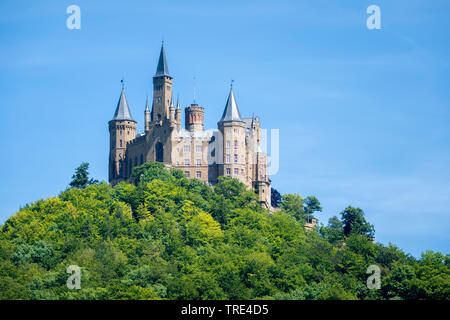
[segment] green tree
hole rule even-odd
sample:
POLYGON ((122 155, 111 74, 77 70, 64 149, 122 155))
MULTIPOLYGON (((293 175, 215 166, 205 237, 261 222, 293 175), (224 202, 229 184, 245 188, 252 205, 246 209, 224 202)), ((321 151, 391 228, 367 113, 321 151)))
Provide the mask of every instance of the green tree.
POLYGON ((85 162, 83 162, 80 166, 76 168, 75 174, 72 176, 72 180, 69 184, 69 186, 73 188, 77 188, 81 189, 86 187, 90 185, 98 183, 98 181, 93 179, 93 178, 89 179, 89 174, 88 170, 89 166, 89 163, 85 162))
POLYGON ((280 206, 283 210, 295 218, 299 221, 307 222, 314 218, 313 212, 322 211, 322 208, 318 199, 313 196, 309 196, 304 199, 298 194, 284 194, 280 206))
POLYGON ((344 234, 343 226, 343 222, 336 216, 334 216, 328 219, 328 225, 325 227, 322 225, 320 229, 320 234, 330 242, 330 243, 335 244, 343 238, 344 234))
POLYGON ((355 208, 348 206, 345 210, 341 212, 341 219, 343 223, 343 231, 345 236, 349 236, 350 234, 354 234, 363 235, 369 237, 373 237, 375 232, 374 226, 368 223, 365 219, 363 210, 359 208, 355 208))
POLYGON ((315 211, 316 212, 321 212, 322 210, 322 208, 319 201, 316 197, 312 196, 309 196, 305 198, 303 202, 304 207, 304 211, 306 215, 310 218, 312 218, 315 211))
POLYGON ((282 200, 280 204, 280 207, 287 213, 292 216, 296 219, 300 221, 305 221, 306 219, 306 215, 304 211, 303 199, 300 195, 296 194, 287 194, 283 195, 282 200))
POLYGON ((271 189, 271 205, 276 208, 278 208, 280 204, 282 199, 281 195, 276 189, 272 188, 271 189))
MULTIPOLYGON (((129 180, 133 183, 137 185, 140 183, 150 182, 156 179, 163 181, 173 181, 174 177, 167 169, 166 171, 164 164, 159 162, 147 162, 140 166, 134 168, 129 180)), ((178 177, 178 171, 175 171, 175 173, 178 177)))

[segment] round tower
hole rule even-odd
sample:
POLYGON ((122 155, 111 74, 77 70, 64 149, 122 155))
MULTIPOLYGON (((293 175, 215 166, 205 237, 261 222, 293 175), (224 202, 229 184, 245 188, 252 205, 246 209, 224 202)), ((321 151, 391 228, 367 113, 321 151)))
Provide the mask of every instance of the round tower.
POLYGON ((113 119, 109 121, 110 145, 109 170, 109 181, 114 184, 124 178, 125 168, 125 156, 127 143, 135 138, 136 134, 136 122, 132 117, 127 101, 122 80, 122 90, 116 110, 113 119))
POLYGON ((232 87, 231 87, 225 108, 222 116, 218 123, 218 128, 221 134, 221 139, 222 149, 218 156, 222 158, 222 163, 219 167, 219 175, 232 176, 240 180, 250 188, 249 181, 246 179, 247 175, 245 157, 246 151, 245 146, 246 124, 242 119, 236 103, 232 87))
POLYGON ((185 127, 187 131, 203 131, 204 129, 203 123, 204 115, 204 108, 199 106, 196 104, 191 104, 191 106, 186 107, 185 110, 185 127))

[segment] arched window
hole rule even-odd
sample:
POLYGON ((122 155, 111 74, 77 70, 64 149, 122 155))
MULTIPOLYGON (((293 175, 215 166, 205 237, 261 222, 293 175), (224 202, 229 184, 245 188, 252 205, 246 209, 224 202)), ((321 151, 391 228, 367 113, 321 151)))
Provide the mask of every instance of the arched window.
POLYGON ((154 159, 158 162, 163 162, 163 152, 164 152, 163 148, 163 144, 160 142, 158 142, 155 147, 155 151, 156 159, 154 159))
POLYGON ((120 160, 119 163, 119 176, 122 177, 123 175, 123 160, 120 160))
POLYGON ((122 140, 120 138, 120 148, 122 148, 122 140))

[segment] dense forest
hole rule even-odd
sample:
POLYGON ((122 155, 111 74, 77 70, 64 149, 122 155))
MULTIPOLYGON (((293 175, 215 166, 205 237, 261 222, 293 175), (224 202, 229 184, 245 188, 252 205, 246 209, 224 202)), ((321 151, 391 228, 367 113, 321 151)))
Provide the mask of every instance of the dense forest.
POLYGON ((313 216, 320 218, 321 207, 318 199, 294 194, 280 195, 274 191, 274 202, 280 209, 272 213, 257 203, 257 195, 235 179, 222 177, 214 189, 195 179, 187 179, 181 170, 168 170, 160 163, 148 163, 135 169, 129 183, 123 182, 113 187, 109 184, 88 178, 88 166, 85 162, 76 171, 68 188, 56 197, 26 205, 4 223, 0 228, 0 299, 384 299, 450 299, 450 256, 428 250, 418 260, 391 244, 387 246, 371 241, 375 231, 360 208, 346 207, 325 225, 321 223, 313 230, 305 231, 305 222, 313 216), (369 265, 377 265, 381 270, 381 288, 370 290, 367 285, 369 265), (80 289, 69 289, 67 267, 74 264, 81 268, 80 289))

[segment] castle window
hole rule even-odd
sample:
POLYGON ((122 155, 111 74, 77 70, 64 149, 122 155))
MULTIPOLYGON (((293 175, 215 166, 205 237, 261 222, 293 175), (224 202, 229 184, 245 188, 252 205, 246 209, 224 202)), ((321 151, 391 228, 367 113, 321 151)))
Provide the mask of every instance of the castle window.
POLYGON ((120 135, 122 135, 122 131, 120 131, 120 135))
POLYGON ((123 175, 123 160, 120 160, 119 163, 119 176, 122 177, 123 175))
POLYGON ((234 131, 234 133, 238 133, 239 131, 239 130, 235 128, 234 131))
POLYGON ((200 179, 201 177, 201 171, 197 171, 196 173, 196 177, 200 179))
POLYGON ((235 175, 239 175, 239 169, 238 168, 234 168, 234 173, 235 175))
POLYGON ((188 171, 186 171, 184 172, 187 178, 191 177, 190 176, 190 172, 188 171))
POLYGON ((184 152, 190 152, 190 145, 184 145, 184 152))
POLYGON ((197 159, 196 161, 196 165, 199 166, 201 166, 201 159, 197 159))
POLYGON ((230 140, 227 140, 226 143, 226 147, 229 148, 230 148, 230 140))
POLYGON ((164 160, 164 148, 162 143, 160 142, 158 142, 155 147, 155 157, 157 162, 163 162, 164 160))
POLYGON ((231 169, 230 168, 226 168, 226 173, 227 175, 231 175, 231 169))
POLYGON ((196 148, 196 152, 202 152, 202 146, 201 145, 197 145, 196 148))
POLYGON ((228 154, 226 156, 226 163, 230 163, 231 161, 231 156, 232 155, 228 154))
POLYGON ((189 166, 190 164, 190 160, 189 159, 185 159, 185 166, 189 166))
POLYGON ((236 154, 234 154, 234 163, 238 163, 238 155, 236 154))
POLYGON ((120 148, 122 148, 122 140, 120 140, 120 148))

